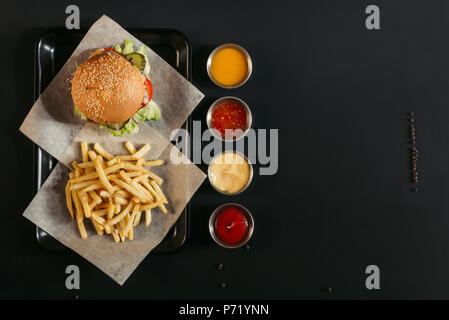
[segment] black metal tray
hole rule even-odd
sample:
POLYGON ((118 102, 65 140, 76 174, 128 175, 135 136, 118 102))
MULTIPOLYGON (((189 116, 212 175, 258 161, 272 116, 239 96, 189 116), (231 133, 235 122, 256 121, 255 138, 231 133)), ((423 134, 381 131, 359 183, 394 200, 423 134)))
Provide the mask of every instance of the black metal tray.
MULTIPOLYGON (((35 62, 35 99, 37 99, 66 61, 84 36, 87 31, 72 31, 62 28, 52 28, 41 35, 36 43, 35 62)), ((129 29, 130 33, 147 45, 175 68, 182 75, 191 81, 191 52, 189 43, 186 37, 176 30, 164 29, 129 29)), ((185 241, 188 233, 190 204, 188 204, 176 223, 163 240, 151 253, 172 253, 181 247, 185 241)), ((57 163, 57 160, 36 145, 34 145, 34 190, 36 194, 57 163)), ((38 243, 45 249, 51 251, 59 251, 64 250, 65 246, 41 229, 36 227, 36 236, 38 243)), ((191 126, 191 117, 189 117, 183 126, 184 129, 189 130, 191 126)), ((189 150, 190 145, 185 149, 189 150)), ((189 144, 189 140, 184 143, 189 144)))

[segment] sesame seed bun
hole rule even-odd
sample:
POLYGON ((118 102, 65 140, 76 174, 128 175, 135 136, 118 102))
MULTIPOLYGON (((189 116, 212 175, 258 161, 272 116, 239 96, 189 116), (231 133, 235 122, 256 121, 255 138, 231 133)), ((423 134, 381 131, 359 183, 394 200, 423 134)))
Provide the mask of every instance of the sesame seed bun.
POLYGON ((131 118, 138 110, 142 103, 144 95, 144 79, 137 68, 121 55, 110 51, 100 51, 92 56, 78 67, 73 76, 71 94, 76 107, 89 119, 100 124, 107 124, 125 121, 131 118))

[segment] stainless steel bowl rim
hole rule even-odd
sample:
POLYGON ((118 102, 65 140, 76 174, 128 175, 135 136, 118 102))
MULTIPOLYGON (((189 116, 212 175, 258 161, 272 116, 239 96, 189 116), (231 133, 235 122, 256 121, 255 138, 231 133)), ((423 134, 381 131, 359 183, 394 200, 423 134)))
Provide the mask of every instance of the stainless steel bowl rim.
POLYGON ((254 229, 254 220, 252 215, 248 209, 241 205, 236 203, 227 203, 221 205, 214 210, 211 215, 209 219, 209 228, 210 234, 214 241, 221 246, 226 248, 233 249, 238 248, 244 245, 251 239, 254 229), (242 210, 248 220, 248 231, 244 239, 240 242, 234 245, 231 245, 223 242, 219 238, 215 233, 214 223, 217 215, 226 207, 236 207, 242 210))
POLYGON ((232 196, 240 194, 246 190, 248 188, 252 181, 253 177, 253 170, 254 172, 253 166, 250 160, 245 155, 238 151, 234 150, 225 150, 214 156, 211 160, 208 166, 208 170, 207 173, 209 182, 214 189, 218 192, 224 195, 232 196), (246 160, 250 167, 250 175, 247 182, 243 188, 239 191, 236 193, 231 193, 225 192, 217 188, 212 182, 210 177, 211 173, 211 166, 213 161, 217 158, 223 154, 229 152, 238 154, 246 160))
POLYGON ((250 77, 252 73, 252 62, 251 58, 249 54, 244 48, 239 45, 232 43, 225 43, 215 48, 210 54, 207 60, 206 69, 207 69, 207 73, 212 82, 218 86, 222 88, 229 89, 234 89, 239 87, 246 83, 250 77), (244 56, 246 58, 248 70, 247 76, 245 78, 242 82, 236 85, 232 86, 223 85, 217 82, 212 75, 210 69, 212 60, 216 53, 222 49, 226 49, 224 48, 233 48, 239 50, 244 56))
POLYGON ((252 124, 252 113, 249 107, 246 102, 245 102, 239 98, 232 96, 226 96, 217 99, 212 103, 207 112, 206 117, 206 122, 208 127, 212 133, 214 137, 226 142, 233 141, 237 141, 241 139, 246 136, 251 128, 252 124), (247 129, 243 131, 243 132, 239 137, 231 139, 227 139, 220 134, 217 130, 213 128, 211 123, 212 115, 213 111, 219 103, 226 100, 234 100, 241 104, 245 110, 247 115, 247 129))

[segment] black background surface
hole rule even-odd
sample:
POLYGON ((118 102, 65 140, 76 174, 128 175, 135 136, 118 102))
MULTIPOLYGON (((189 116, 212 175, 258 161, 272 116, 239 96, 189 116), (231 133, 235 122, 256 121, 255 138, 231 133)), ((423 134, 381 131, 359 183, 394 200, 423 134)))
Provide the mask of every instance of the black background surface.
POLYGON ((230 94, 242 98, 252 107, 254 128, 279 128, 279 170, 275 176, 255 176, 251 186, 242 194, 231 198, 215 193, 206 180, 192 201, 190 237, 180 252, 171 255, 147 257, 122 287, 75 253, 51 254, 44 252, 36 243, 33 225, 20 215, 32 199, 32 143, 17 130, 33 103, 34 44, 39 34, 46 28, 65 25, 67 1, 2 1, 1 38, 2 73, 0 86, 2 94, 0 181, 2 213, 0 223, 0 298, 108 298, 194 299, 249 298, 448 298, 449 268, 449 178, 448 121, 449 3, 445 1, 126 1, 79 1, 82 28, 87 28, 104 13, 125 27, 178 29, 189 38, 193 51, 193 83, 208 96, 193 114, 193 120, 203 120, 209 103, 218 97, 230 94), (240 202, 254 214, 256 228, 249 249, 227 250, 217 246, 209 236, 207 226, 209 214, 216 206, 229 201, 240 202), (252 78, 241 88, 231 91, 215 87, 205 76, 205 58, 211 48, 226 42, 238 43, 247 49, 253 60, 254 68, 252 78), (420 182, 418 193, 410 192, 406 112, 415 111, 417 146, 420 152, 418 164, 420 182), (365 7, 370 4, 379 5, 381 12, 381 30, 369 31, 365 28, 365 7), (65 288, 65 269, 71 263, 81 268, 81 290, 69 291, 65 288), (381 273, 381 289, 370 291, 365 288, 365 267, 371 264, 379 265, 381 273), (224 263, 224 270, 216 270, 217 263, 224 263), (226 288, 218 286, 224 280, 226 288))

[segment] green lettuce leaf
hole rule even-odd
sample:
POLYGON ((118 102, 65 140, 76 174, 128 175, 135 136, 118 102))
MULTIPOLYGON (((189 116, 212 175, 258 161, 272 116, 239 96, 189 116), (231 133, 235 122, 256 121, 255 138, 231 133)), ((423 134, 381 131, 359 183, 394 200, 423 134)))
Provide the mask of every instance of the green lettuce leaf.
POLYGON ((85 115, 80 111, 79 110, 75 105, 74 107, 74 114, 79 116, 82 119, 86 121, 89 121, 85 115))
POLYGON ((121 53, 122 53, 122 49, 120 45, 116 45, 114 49, 118 52, 121 53))
POLYGON ((146 50, 146 46, 144 45, 142 46, 141 46, 139 50, 138 49, 137 53, 141 53, 141 54, 145 55, 146 50))
POLYGON ((114 136, 121 137, 126 134, 130 134, 135 133, 138 131, 138 126, 136 122, 132 119, 129 119, 126 123, 121 129, 117 130, 105 125, 100 125, 98 126, 102 129, 106 129, 114 136))
POLYGON ((146 106, 138 110, 136 114, 135 115, 136 119, 140 122, 148 120, 157 120, 161 117, 161 112, 159 107, 152 99, 146 106))
POLYGON ((125 45, 125 46, 121 53, 124 55, 129 54, 134 52, 133 46, 133 42, 130 40, 126 40, 124 41, 125 45))

